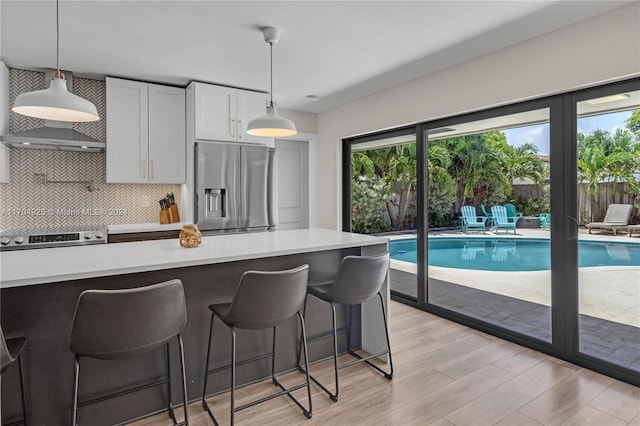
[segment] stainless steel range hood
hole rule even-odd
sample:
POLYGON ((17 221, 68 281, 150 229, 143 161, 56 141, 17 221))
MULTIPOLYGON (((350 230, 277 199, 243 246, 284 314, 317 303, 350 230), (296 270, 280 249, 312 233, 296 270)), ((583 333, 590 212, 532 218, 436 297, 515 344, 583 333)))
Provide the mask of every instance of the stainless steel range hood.
POLYGON ((106 144, 72 129, 67 128, 45 127, 35 129, 29 130, 13 134, 6 135, 2 137, 2 142, 14 148, 33 149, 41 149, 71 151, 92 152, 104 152, 106 144))
MULTIPOLYGON (((72 123, 45 120, 45 127, 4 135, 0 137, 0 141, 14 148, 27 149, 40 149, 85 152, 104 152, 106 144, 82 133, 77 131, 72 128, 72 123)), ((72 73, 65 71, 68 90, 72 92, 73 80, 72 73)), ((45 73, 46 81, 49 82, 53 70, 49 70, 45 73)))

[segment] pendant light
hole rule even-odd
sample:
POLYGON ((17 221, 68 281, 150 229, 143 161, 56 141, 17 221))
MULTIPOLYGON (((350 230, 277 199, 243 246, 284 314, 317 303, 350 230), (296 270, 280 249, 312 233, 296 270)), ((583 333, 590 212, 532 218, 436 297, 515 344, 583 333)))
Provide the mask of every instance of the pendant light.
POLYGON ((65 77, 59 68, 59 25, 58 0, 56 0, 56 70, 52 76, 49 88, 47 89, 24 93, 19 95, 15 101, 12 110, 17 113, 27 116, 43 119, 50 120, 70 122, 88 122, 100 120, 95 105, 89 101, 69 92, 68 93, 65 77))
POLYGON ((270 100, 267 105, 266 114, 250 121, 247 128, 247 133, 254 136, 271 137, 282 137, 291 136, 297 134, 296 126, 292 121, 278 115, 275 104, 273 100, 273 44, 278 41, 279 31, 277 27, 267 27, 263 29, 264 40, 270 45, 271 86, 270 89, 270 100))

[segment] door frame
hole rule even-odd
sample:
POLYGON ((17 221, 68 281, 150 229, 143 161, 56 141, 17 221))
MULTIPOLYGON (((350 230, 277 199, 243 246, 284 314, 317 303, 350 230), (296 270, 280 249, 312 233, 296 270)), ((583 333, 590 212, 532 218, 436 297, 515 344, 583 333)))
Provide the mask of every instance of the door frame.
POLYGON ((308 144, 308 162, 309 166, 308 171, 309 176, 308 177, 309 186, 308 191, 308 210, 309 216, 308 218, 309 228, 313 228, 317 227, 318 187, 318 134, 299 132, 296 135, 284 138, 274 138, 274 147, 277 140, 304 142, 308 144))

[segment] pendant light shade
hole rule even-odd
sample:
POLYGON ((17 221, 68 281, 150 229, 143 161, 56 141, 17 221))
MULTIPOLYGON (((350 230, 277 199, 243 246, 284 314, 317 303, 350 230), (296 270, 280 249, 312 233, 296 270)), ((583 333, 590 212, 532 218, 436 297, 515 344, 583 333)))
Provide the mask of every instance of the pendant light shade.
POLYGON ((57 37, 56 48, 56 65, 57 71, 53 73, 49 87, 47 89, 24 93, 19 95, 16 99, 13 106, 12 111, 23 115, 42 119, 71 122, 88 122, 100 120, 95 105, 89 101, 71 93, 68 91, 64 74, 60 72, 58 63, 59 51, 58 0, 56 2, 56 33, 57 37))
POLYGON ((264 40, 270 45, 271 86, 270 89, 270 99, 266 109, 266 114, 250 121, 247 128, 247 134, 264 137, 282 137, 291 136, 297 134, 297 130, 295 124, 290 120, 278 115, 275 104, 273 100, 273 44, 278 41, 279 31, 276 27, 267 27, 263 29, 264 40))
POLYGON ((87 100, 68 92, 65 79, 64 74, 60 73, 60 77, 56 77, 57 73, 54 73, 54 77, 52 77, 49 88, 42 90, 24 93, 18 96, 15 101, 12 110, 17 113, 28 116, 42 119, 59 121, 74 122, 89 122, 99 120, 97 110, 94 104, 87 100))
POLYGON ((295 124, 291 121, 277 114, 276 106, 270 102, 267 107, 266 114, 255 119, 250 122, 247 128, 247 133, 254 136, 273 137, 282 137, 291 136, 297 134, 297 130, 295 124))

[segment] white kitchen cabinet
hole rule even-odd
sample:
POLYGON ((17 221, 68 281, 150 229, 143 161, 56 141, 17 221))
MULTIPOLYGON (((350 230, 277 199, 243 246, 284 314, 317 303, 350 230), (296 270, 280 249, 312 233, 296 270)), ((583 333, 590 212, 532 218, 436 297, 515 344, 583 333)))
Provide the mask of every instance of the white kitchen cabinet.
POLYGON ((239 89, 194 82, 193 87, 195 102, 194 112, 195 116, 195 138, 201 140, 209 140, 239 142, 265 142, 265 138, 253 136, 246 134, 246 129, 249 121, 266 113, 267 94, 239 89))
MULTIPOLYGON (((4 63, 0 61, 0 136, 9 133, 9 72, 4 63)), ((0 142, 0 183, 10 183, 10 148, 4 144, 0 142)))
POLYGON ((138 183, 177 184, 185 182, 185 89, 107 77, 107 137, 106 182, 111 183, 138 183))

